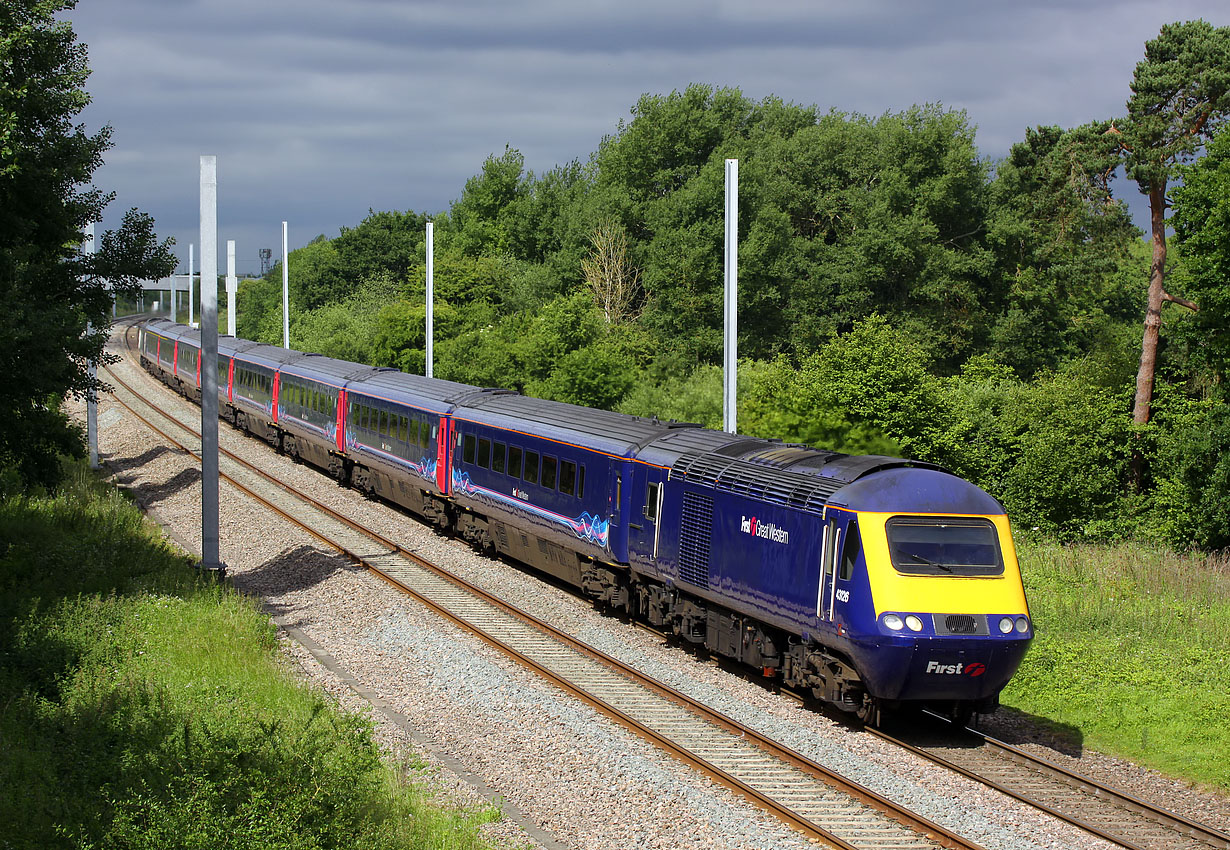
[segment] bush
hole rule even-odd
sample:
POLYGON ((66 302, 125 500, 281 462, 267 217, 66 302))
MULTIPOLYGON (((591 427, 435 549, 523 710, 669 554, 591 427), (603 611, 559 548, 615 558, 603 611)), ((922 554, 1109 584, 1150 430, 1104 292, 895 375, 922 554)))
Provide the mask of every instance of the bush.
POLYGON ((1136 442, 1129 412, 1130 398, 1090 382, 1078 365, 1060 373, 1044 374, 1028 385, 1018 380, 1005 368, 984 360, 972 362, 961 375, 945 382, 950 422, 945 441, 954 471, 980 485, 1003 503, 1017 526, 1033 527, 1062 539, 1102 539, 1122 536, 1127 530, 1125 494, 1132 449, 1136 442))
POLYGON ((1189 404, 1184 411, 1173 416, 1159 415, 1158 424, 1162 426, 1154 469, 1157 482, 1156 503, 1161 536, 1177 548, 1223 549, 1230 546, 1230 407, 1216 398, 1189 404))

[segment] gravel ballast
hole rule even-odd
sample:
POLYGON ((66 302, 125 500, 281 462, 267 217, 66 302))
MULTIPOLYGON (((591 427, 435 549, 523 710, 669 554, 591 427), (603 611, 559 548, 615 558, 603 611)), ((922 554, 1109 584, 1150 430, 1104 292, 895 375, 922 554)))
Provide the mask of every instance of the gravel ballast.
MULTIPOLYGON (((221 554, 235 587, 258 596, 286 634, 285 651, 311 679, 348 707, 371 711, 382 742, 394 753, 415 752, 437 767, 430 778, 448 798, 470 806, 496 795, 508 817, 485 828, 494 841, 513 846, 578 847, 802 848, 815 845, 738 796, 700 776, 332 551, 222 482, 221 554)), ((963 778, 957 777, 665 643, 657 636, 596 612, 588 603, 530 573, 478 554, 387 506, 367 499, 223 424, 219 443, 365 525, 537 615, 734 718, 989 848, 1103 848, 1111 845, 963 778)), ((200 472, 186 453, 164 447, 150 430, 107 396, 99 404, 99 449, 104 465, 185 549, 200 553, 200 472)), ((1230 828, 1227 802, 1126 763, 1085 751, 1075 760, 1030 737, 1025 718, 1002 713, 982 725, 1055 760, 1071 759, 1081 772, 1225 830, 1230 828)), ((127 361, 115 367, 119 376, 186 422, 200 411, 127 361)))

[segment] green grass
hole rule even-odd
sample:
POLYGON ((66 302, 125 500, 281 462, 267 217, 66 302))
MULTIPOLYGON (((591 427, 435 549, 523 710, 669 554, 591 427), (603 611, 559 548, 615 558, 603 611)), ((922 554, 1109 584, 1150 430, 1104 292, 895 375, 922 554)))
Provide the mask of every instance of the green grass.
POLYGON ((425 769, 420 763, 389 767, 373 742, 370 720, 338 711, 320 694, 298 682, 278 659, 274 629, 249 600, 197 576, 186 559, 173 553, 151 534, 136 509, 78 469, 65 492, 54 498, 11 498, 0 502, 0 801, 0 848, 342 848, 485 848, 477 827, 499 816, 493 808, 468 812, 437 806, 423 787, 402 779, 425 769))
POLYGON ((1226 791, 1230 788, 1230 589, 1230 556, 1180 555, 1134 544, 1107 546, 1065 546, 1023 540, 1019 552, 1037 635, 1019 672, 1002 695, 1003 703, 1073 730, 1088 747, 1147 765, 1169 774, 1226 791))

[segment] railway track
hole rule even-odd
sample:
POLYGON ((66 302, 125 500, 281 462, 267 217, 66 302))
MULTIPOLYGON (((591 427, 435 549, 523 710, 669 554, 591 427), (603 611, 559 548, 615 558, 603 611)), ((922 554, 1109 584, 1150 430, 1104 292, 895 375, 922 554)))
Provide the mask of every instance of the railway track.
POLYGON ((908 736, 895 736, 869 727, 868 732, 926 759, 975 780, 1129 850, 1230 850, 1230 836, 1221 832, 1127 794, 972 729, 954 730, 947 721, 936 717, 933 729, 912 731, 908 736))
MULTIPOLYGON (((978 844, 924 818, 586 644, 354 522, 307 494, 290 487, 222 448, 219 463, 222 479, 420 602, 714 780, 739 793, 803 833, 842 850, 920 850, 939 847, 983 850, 978 844)), ((199 459, 200 435, 196 428, 159 409, 113 370, 107 370, 116 401, 169 443, 199 459)))
MULTIPOLYGON (((223 452, 221 470, 226 480, 432 609, 690 765, 762 806, 805 834, 842 848, 975 847, 979 846, 892 803, 585 644, 347 519, 306 494, 288 489, 243 460, 223 452)), ((1130 850, 1230 848, 1230 837, 1047 763, 1007 744, 966 732, 936 732, 908 741, 869 729, 889 742, 1130 850)), ((200 441, 195 430, 140 399, 140 393, 113 373, 118 401, 167 439, 195 455, 200 441)))

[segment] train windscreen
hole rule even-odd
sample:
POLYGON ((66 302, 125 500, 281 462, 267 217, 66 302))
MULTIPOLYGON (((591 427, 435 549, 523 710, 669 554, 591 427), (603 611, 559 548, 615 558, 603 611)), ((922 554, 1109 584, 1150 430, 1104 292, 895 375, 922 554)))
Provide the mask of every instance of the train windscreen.
POLYGON ((989 520, 949 517, 893 517, 885 524, 891 560, 897 571, 904 574, 927 575, 984 576, 1002 575, 1004 568, 996 527, 989 520))

